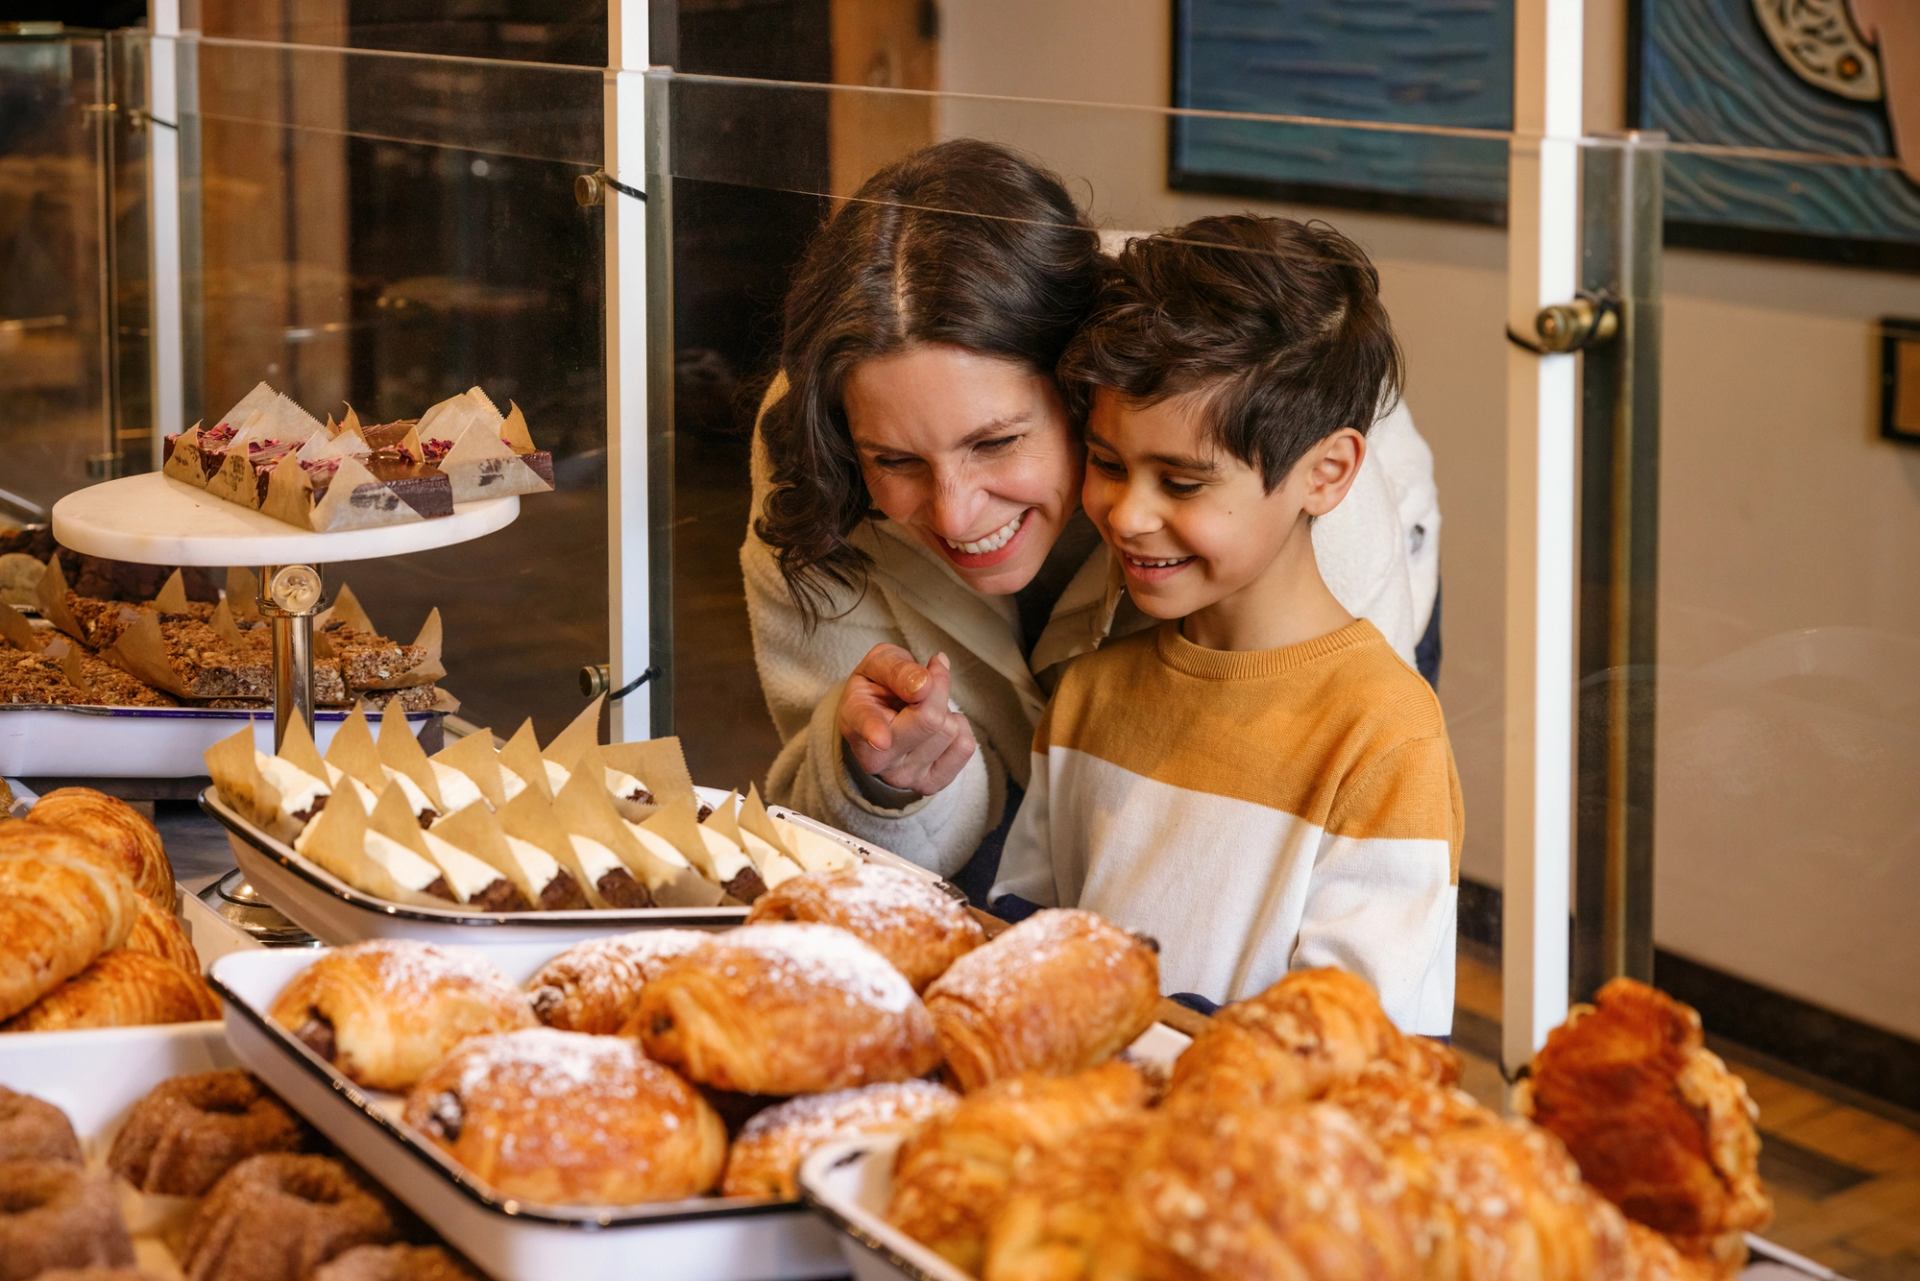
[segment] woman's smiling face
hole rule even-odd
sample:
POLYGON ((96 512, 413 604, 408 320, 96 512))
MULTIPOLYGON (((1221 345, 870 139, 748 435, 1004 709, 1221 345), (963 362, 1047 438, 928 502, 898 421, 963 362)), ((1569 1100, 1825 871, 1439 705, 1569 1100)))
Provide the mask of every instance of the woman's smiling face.
POLYGON ((863 361, 847 376, 842 392, 846 418, 873 505, 940 555, 970 587, 984 595, 1011 595, 1033 580, 1078 505, 1083 456, 1053 378, 1024 364, 942 344, 921 344, 892 355, 863 361))

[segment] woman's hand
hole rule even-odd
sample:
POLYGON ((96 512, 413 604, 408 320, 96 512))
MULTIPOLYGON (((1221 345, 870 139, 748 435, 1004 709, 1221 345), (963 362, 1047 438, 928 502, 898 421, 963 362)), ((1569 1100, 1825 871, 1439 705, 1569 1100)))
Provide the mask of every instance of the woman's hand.
POLYGON ((888 786, 930 796, 952 782, 975 750, 975 740, 966 717, 949 706, 951 668, 945 654, 936 654, 924 667, 899 645, 879 644, 869 651, 846 682, 836 722, 855 764, 888 786))

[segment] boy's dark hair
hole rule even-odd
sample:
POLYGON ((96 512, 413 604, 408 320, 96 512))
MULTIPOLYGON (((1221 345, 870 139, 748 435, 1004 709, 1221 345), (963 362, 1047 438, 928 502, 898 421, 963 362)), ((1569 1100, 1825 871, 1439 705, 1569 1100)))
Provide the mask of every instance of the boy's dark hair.
POLYGON ((753 530, 773 550, 790 594, 811 626, 842 588, 856 594, 864 586, 869 558, 848 537, 871 513, 871 503, 845 417, 842 386, 856 364, 919 344, 947 344, 1050 374, 1096 298, 1104 268, 1097 235, 1058 177, 1008 148, 981 140, 957 139, 924 148, 880 170, 816 233, 793 276, 785 306, 781 365, 787 379, 787 394, 765 411, 759 427, 771 465, 773 486, 753 530))
POLYGON ((1085 423, 1094 389, 1104 387, 1142 406, 1197 392, 1212 441, 1259 472, 1270 493, 1312 445, 1347 426, 1364 433, 1400 395, 1404 361, 1379 294, 1379 275, 1360 247, 1327 224, 1246 214, 1203 218, 1168 233, 1130 240, 1114 264, 1093 315, 1062 356, 1058 372, 1075 421, 1085 423))

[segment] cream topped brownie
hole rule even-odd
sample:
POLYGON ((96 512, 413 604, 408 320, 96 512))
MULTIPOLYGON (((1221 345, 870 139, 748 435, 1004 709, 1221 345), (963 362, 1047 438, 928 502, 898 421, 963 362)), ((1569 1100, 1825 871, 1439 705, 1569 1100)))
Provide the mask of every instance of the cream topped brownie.
POLYGON ((608 907, 618 909, 636 909, 654 907, 654 900, 647 887, 635 877, 616 853, 598 840, 586 835, 575 833, 567 837, 582 872, 608 907))
POLYGON ((377 831, 365 830, 360 834, 359 869, 344 867, 325 850, 320 835, 324 824, 310 822, 294 841, 295 852, 319 864, 356 887, 378 895, 390 896, 395 888, 408 895, 457 902, 456 897, 440 869, 404 845, 377 831), (353 870, 362 870, 363 876, 353 876, 353 870))
POLYGON ((767 884, 741 845, 704 825, 698 829, 707 859, 698 869, 709 878, 719 884, 726 893, 739 902, 752 903, 767 890, 767 884))
POLYGON ((301 830, 324 809, 333 789, 328 782, 314 777, 285 759, 255 751, 254 764, 262 778, 275 790, 279 798, 279 816, 284 830, 301 830))
POLYGON ((441 869, 460 902, 481 910, 495 912, 518 912, 528 910, 529 904, 518 888, 498 870, 428 830, 422 834, 430 856, 441 869))
POLYGON ((577 880, 548 853, 534 843, 509 834, 505 838, 511 857, 524 869, 528 883, 539 888, 535 906, 539 911, 585 910, 590 904, 577 880))

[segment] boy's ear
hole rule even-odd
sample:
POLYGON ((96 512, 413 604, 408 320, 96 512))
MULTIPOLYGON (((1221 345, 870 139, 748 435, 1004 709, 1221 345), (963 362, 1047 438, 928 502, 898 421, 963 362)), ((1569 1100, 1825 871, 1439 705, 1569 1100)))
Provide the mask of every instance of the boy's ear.
POLYGON ((1364 460, 1367 450, 1365 436, 1351 428, 1343 428, 1317 443, 1303 460, 1306 490, 1302 497, 1302 511, 1313 518, 1323 516, 1335 509, 1347 495, 1364 460))

